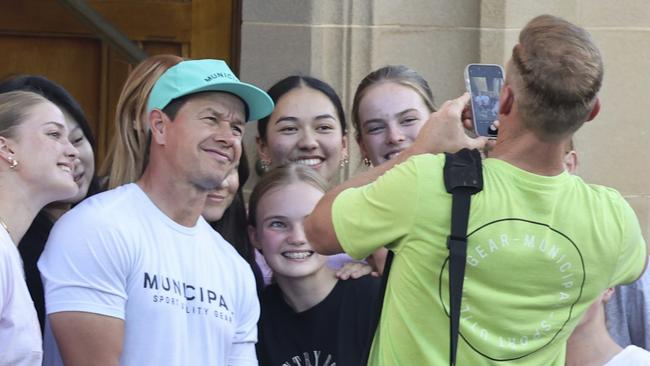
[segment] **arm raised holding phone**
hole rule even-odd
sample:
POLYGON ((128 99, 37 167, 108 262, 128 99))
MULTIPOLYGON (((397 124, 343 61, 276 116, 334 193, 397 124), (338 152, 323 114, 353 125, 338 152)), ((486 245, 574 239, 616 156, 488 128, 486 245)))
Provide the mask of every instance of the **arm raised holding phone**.
POLYGON ((483 136, 471 137, 466 134, 464 130, 472 128, 471 114, 468 108, 470 95, 466 93, 456 99, 445 102, 437 112, 431 114, 430 118, 422 128, 413 144, 393 159, 387 161, 382 164, 356 176, 328 191, 305 222, 305 231, 310 241, 318 252, 324 254, 330 254, 339 253, 343 251, 337 239, 332 222, 332 205, 337 196, 346 189, 365 185, 374 181, 396 165, 408 160, 411 156, 428 153, 433 154, 447 152, 455 152, 463 148, 482 148, 488 143, 488 138, 483 136))

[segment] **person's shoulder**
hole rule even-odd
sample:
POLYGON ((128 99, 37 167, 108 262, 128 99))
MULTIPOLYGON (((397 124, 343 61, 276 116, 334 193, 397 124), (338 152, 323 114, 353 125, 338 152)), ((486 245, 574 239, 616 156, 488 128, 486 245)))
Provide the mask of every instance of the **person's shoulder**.
POLYGON ((240 255, 231 243, 230 243, 217 231, 202 217, 199 217, 197 223, 198 229, 214 243, 221 256, 229 258, 227 262, 232 264, 239 271, 251 271, 250 266, 240 255))
POLYGON ((133 205, 137 205, 141 200, 138 193, 139 188, 134 184, 128 184, 113 189, 96 194, 82 201, 62 216, 61 220, 68 216, 75 217, 75 219, 89 217, 104 218, 113 213, 123 213, 123 210, 133 205))
POLYGON ((435 166, 439 166, 441 167, 445 165, 446 156, 443 152, 438 154, 424 154, 414 155, 408 158, 407 162, 411 162, 416 165, 435 166))
POLYGON ((0 228, 0 257, 4 260, 8 260, 15 250, 15 245, 6 231, 0 228))
POLYGON ((645 366, 650 365, 650 353, 646 350, 639 347, 633 345, 629 345, 620 352, 609 361, 603 366, 633 365, 640 366, 645 366))
POLYGON ((647 292, 650 297, 650 266, 648 266, 640 277, 635 281, 631 283, 625 285, 621 285, 617 286, 614 293, 614 297, 620 297, 635 296, 639 294, 645 297, 647 292))
POLYGON ((260 302, 263 306, 262 307, 264 310, 264 307, 270 305, 278 303, 283 300, 282 294, 281 290, 277 284, 270 284, 263 289, 260 295, 260 302))
POLYGON ((343 292, 345 297, 355 298, 361 301, 368 299, 371 303, 375 299, 380 289, 381 283, 381 279, 370 275, 366 275, 357 279, 339 280, 339 284, 343 292))
POLYGON ((57 235, 61 234, 70 233, 76 235, 82 232, 104 231, 110 228, 118 228, 124 222, 130 223, 129 217, 131 217, 135 206, 140 205, 143 197, 139 197, 136 184, 129 184, 114 189, 97 194, 84 200, 63 215, 60 219, 55 222, 52 233, 57 235))

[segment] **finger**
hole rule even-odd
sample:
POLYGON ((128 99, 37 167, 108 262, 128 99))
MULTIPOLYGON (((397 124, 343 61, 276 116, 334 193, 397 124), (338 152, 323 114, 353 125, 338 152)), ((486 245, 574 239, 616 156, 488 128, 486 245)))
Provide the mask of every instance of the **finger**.
POLYGON ((464 108, 462 113, 461 116, 462 119, 473 119, 473 115, 472 111, 471 106, 470 104, 467 104, 464 108))
POLYGON ((465 129, 473 131, 474 129, 474 124, 472 119, 471 118, 469 119, 464 119, 462 120, 463 126, 465 129))
POLYGON ((450 106, 451 111, 452 111, 459 114, 458 115, 462 114, 466 106, 470 100, 470 94, 466 92, 467 93, 465 93, 459 97, 451 101, 450 106))
POLYGON ((470 149, 482 149, 485 147, 489 140, 489 138, 484 136, 479 136, 475 138, 469 138, 469 140, 466 146, 470 149))
POLYGON ((342 267, 336 272, 336 276, 341 279, 348 279, 350 275, 353 271, 349 270, 349 265, 348 267, 347 265, 342 267))
POLYGON ((336 277, 342 280, 346 280, 349 279, 350 275, 347 271, 339 271, 336 273, 336 277))

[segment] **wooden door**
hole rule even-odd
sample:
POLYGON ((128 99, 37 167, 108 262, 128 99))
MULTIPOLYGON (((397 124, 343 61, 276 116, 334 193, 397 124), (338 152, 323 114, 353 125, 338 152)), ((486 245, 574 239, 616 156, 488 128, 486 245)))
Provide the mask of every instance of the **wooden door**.
MULTIPOLYGON (((0 2, 0 49, 4 55, 0 59, 0 79, 21 74, 37 74, 45 76, 61 84, 79 101, 87 115, 97 141, 96 161, 103 161, 114 130, 114 111, 121 88, 133 65, 126 58, 90 31, 88 27, 68 9, 56 0, 11 0, 0 2)), ((214 58, 226 60, 237 73, 239 50, 239 30, 241 22, 240 0, 87 0, 89 5, 149 55, 169 53, 192 58, 214 58)))

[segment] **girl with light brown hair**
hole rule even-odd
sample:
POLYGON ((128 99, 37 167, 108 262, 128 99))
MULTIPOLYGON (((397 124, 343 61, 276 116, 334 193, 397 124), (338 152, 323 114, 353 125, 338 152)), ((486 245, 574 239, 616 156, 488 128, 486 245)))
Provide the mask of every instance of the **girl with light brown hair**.
POLYGON ((108 177, 107 189, 111 189, 124 184, 136 181, 142 174, 146 165, 149 142, 149 134, 146 123, 146 108, 149 95, 156 81, 168 69, 182 61, 181 57, 167 54, 149 57, 134 68, 125 83, 119 98, 115 115, 115 123, 116 131, 107 157, 102 167, 102 175, 108 177))
POLYGON ((79 188, 74 180, 75 162, 79 153, 69 140, 70 131, 66 124, 64 115, 58 107, 40 95, 29 92, 18 91, 0 94, 0 365, 40 365, 42 357, 41 335, 37 315, 24 278, 22 263, 17 246, 37 213, 49 203, 70 198, 77 194, 79 188))

